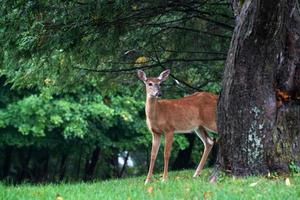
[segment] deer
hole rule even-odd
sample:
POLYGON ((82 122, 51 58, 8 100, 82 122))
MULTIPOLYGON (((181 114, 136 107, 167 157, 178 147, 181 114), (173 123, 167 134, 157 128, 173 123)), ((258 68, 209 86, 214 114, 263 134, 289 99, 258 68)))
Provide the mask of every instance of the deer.
POLYGON ((197 92, 191 95, 176 99, 160 99, 161 95, 160 84, 167 79, 170 73, 169 68, 161 73, 158 77, 147 77, 144 71, 140 70, 137 71, 138 78, 143 81, 146 87, 146 100, 145 104, 146 122, 148 128, 152 135, 152 144, 150 162, 148 173, 145 182, 146 185, 150 182, 153 175, 153 170, 160 145, 161 136, 164 135, 165 139, 164 158, 164 168, 162 180, 163 182, 167 180, 168 176, 168 168, 170 155, 173 141, 174 133, 190 133, 194 131, 204 144, 204 151, 201 159, 197 167, 193 177, 199 176, 201 171, 214 144, 214 140, 208 135, 207 131, 211 131, 217 133, 216 118, 215 113, 217 104, 218 96, 212 93, 206 92, 197 92))

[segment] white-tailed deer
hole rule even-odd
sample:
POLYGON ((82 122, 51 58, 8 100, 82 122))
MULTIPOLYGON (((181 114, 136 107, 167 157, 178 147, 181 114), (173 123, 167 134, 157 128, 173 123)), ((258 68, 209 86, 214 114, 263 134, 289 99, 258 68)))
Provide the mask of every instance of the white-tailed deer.
POLYGON ((204 152, 193 177, 197 177, 201 171, 213 146, 214 142, 207 134, 206 130, 217 132, 215 115, 218 96, 212 93, 204 92, 197 92, 189 96, 178 99, 166 99, 158 100, 158 97, 161 96, 160 87, 161 82, 165 81, 170 74, 170 70, 164 70, 158 77, 147 78, 145 73, 141 70, 138 70, 138 77, 145 83, 147 96, 145 109, 146 113, 146 118, 147 125, 152 134, 152 146, 150 164, 148 174, 145 183, 146 184, 150 181, 153 173, 154 164, 156 159, 160 144, 160 138, 163 133, 165 137, 164 162, 164 166, 163 181, 167 179, 168 173, 168 165, 173 139, 174 133, 189 133, 194 130, 204 144, 204 152))

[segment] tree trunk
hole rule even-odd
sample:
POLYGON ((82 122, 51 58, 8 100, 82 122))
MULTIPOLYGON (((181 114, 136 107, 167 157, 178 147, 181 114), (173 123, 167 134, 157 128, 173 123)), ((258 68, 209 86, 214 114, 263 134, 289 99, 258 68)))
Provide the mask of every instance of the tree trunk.
POLYGON ((300 72, 300 41, 299 4, 294 0, 247 0, 243 1, 233 0, 233 6, 236 16, 236 25, 227 58, 218 107, 218 128, 220 136, 220 148, 218 156, 218 162, 222 169, 229 170, 236 175, 264 174, 270 171, 287 172, 289 164, 293 161, 299 165, 300 161, 300 108, 299 104, 300 72))
POLYGON ((63 153, 62 157, 61 158, 59 170, 59 181, 62 181, 63 180, 65 176, 66 168, 67 165, 66 165, 68 157, 68 154, 67 153, 63 153))
POLYGON ((110 168, 111 172, 110 170, 109 175, 107 178, 113 178, 118 177, 118 172, 119 174, 118 170, 119 166, 118 159, 118 150, 115 149, 115 147, 112 151, 110 158, 108 160, 109 166, 110 164, 110 168))
POLYGON ((30 147, 27 148, 20 148, 19 151, 19 157, 21 165, 21 167, 17 180, 17 182, 20 182, 29 177, 29 172, 28 165, 31 158, 32 150, 32 148, 30 147))
POLYGON ((10 169, 11 165, 12 153, 13 148, 11 146, 7 146, 6 148, 5 146, 4 156, 5 154, 4 159, 2 173, 2 179, 6 178, 9 174, 10 169))
POLYGON ((46 161, 44 165, 43 172, 44 175, 43 176, 45 181, 47 181, 49 178, 49 167, 50 155, 48 151, 47 154, 46 161))
POLYGON ((123 177, 127 164, 129 157, 129 152, 127 152, 126 156, 124 158, 124 163, 118 175, 118 179, 119 178, 123 177))
POLYGON ((77 163, 76 176, 78 181, 80 178, 80 171, 81 167, 82 153, 82 144, 80 147, 80 150, 77 163))
POLYGON ((93 152, 91 158, 87 160, 85 170, 85 180, 90 180, 93 176, 94 171, 99 158, 100 152, 100 148, 98 147, 96 147, 93 152))

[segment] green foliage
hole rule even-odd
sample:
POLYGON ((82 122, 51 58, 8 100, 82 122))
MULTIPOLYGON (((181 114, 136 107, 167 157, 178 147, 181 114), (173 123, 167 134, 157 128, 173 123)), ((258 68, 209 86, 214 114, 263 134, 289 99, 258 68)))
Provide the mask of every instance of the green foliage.
MULTIPOLYGON (((139 68, 146 70, 149 76, 157 75, 165 68, 171 68, 172 76, 162 87, 165 97, 170 98, 180 97, 198 90, 219 92, 219 85, 233 24, 232 14, 228 5, 222 1, 141 1, 93 1, 89 0, 71 1, 30 1, 20 0, 16 1, 2 0, 0 7, 0 97, 0 148, 4 152, 2 156, 10 155, 5 153, 11 149, 13 157, 10 176, 24 176, 13 170, 21 172, 24 167, 35 172, 37 177, 41 177, 36 171, 43 171, 43 166, 37 167, 42 162, 47 163, 63 175, 65 158, 67 162, 67 171, 81 178, 81 171, 86 170, 95 149, 100 148, 99 163, 96 168, 101 168, 101 177, 108 178, 117 174, 116 156, 125 151, 136 152, 135 158, 140 157, 140 168, 145 168, 147 152, 151 143, 151 135, 146 127, 144 109, 145 96, 142 85, 137 79, 135 70, 139 68), (30 157, 26 166, 26 157, 30 157), (39 151, 46 152, 40 155, 39 151), (39 158, 44 156, 44 160, 39 158)), ((185 137, 175 136, 172 156, 176 156, 179 149, 183 149, 189 145, 185 137)), ((199 152, 202 147, 198 145, 196 162, 198 162, 199 152)))
POLYGON ((291 162, 289 166, 290 172, 294 174, 300 174, 300 166, 297 165, 293 162, 291 162))
MULTIPOLYGON (((144 105, 144 101, 136 97, 138 93, 131 95, 130 90, 124 90, 118 94, 113 91, 109 92, 103 92, 92 86, 88 87, 87 86, 73 92, 58 93, 50 87, 44 87, 41 91, 37 90, 32 90, 29 92, 20 92, 16 90, 6 90, 7 86, 2 86, 0 91, 3 95, 0 104, 0 147, 3 151, 2 157, 6 155, 5 152, 7 148, 12 148, 14 152, 22 149, 26 156, 26 152, 31 154, 29 169, 36 171, 35 166, 40 162, 45 162, 45 157, 41 160, 39 152, 43 149, 49 153, 50 159, 49 167, 59 161, 63 155, 69 155, 70 162, 76 162, 76 166, 81 164, 77 162, 82 156, 88 158, 95 148, 101 148, 101 154, 99 168, 103 169, 100 176, 115 176, 112 171, 114 167, 104 165, 110 157, 115 157, 119 154, 125 151, 131 151, 131 156, 139 160, 136 156, 141 156, 143 165, 136 167, 141 170, 133 173, 140 173, 146 170, 145 162, 148 158, 147 151, 150 151, 151 139, 151 135, 145 123, 144 105), (142 155, 135 155, 135 152, 140 152, 142 155)), ((189 145, 186 139, 181 136, 177 136, 173 147, 174 157, 179 149, 183 149, 189 145)), ((11 163, 14 168, 23 169, 18 163, 22 163, 22 157, 17 158, 21 160, 15 160, 11 163)), ((68 170, 68 179, 73 179, 77 168, 68 170)), ((156 167, 161 168, 162 163, 158 162, 156 167)), ((12 180, 17 175, 10 174, 12 180)))
POLYGON ((148 185, 144 186, 144 181, 145 177, 141 177, 118 180, 114 180, 102 182, 82 183, 72 184, 74 183, 62 184, 36 185, 25 184, 17 186, 6 186, 0 183, 0 199, 34 199, 49 200, 54 199, 58 195, 65 199, 142 199, 218 199, 222 200, 245 199, 277 200, 286 199, 300 199, 300 194, 299 189, 300 181, 300 177, 290 177, 291 185, 287 186, 283 178, 275 180, 271 180, 261 177, 235 178, 225 176, 215 184, 209 184, 207 181, 209 174, 209 170, 204 170, 202 175, 198 178, 192 178, 193 171, 189 171, 171 172, 169 180, 164 183, 157 179, 148 185))
POLYGON ((139 112, 143 106, 143 102, 139 102, 130 97, 112 96, 105 96, 110 99, 108 103, 104 102, 103 98, 100 94, 87 92, 76 96, 67 94, 60 97, 56 97, 54 95, 44 94, 48 91, 43 91, 42 93, 29 95, 15 102, 11 103, 5 108, 1 109, 0 122, 0 128, 4 129, 10 127, 16 128, 21 135, 31 135, 35 137, 44 137, 50 134, 54 131, 58 131, 62 134, 64 138, 85 138, 92 134, 90 124, 92 122, 97 124, 100 140, 101 136, 101 132, 103 133, 114 126, 118 125, 118 123, 123 123, 124 129, 133 130, 136 132, 141 132, 134 127, 141 127, 135 124, 136 123, 144 124, 145 123, 137 120, 139 112))
POLYGON ((127 1, 58 1, 54 3, 50 1, 12 1, 6 0, 1 3, 0 11, 1 17, 0 21, 1 27, 0 31, 1 61, 0 73, 5 74, 14 87, 28 88, 50 86, 59 90, 77 88, 87 83, 102 86, 104 81, 110 80, 107 86, 119 85, 120 80, 128 79, 132 82, 136 82, 135 78, 126 73, 110 74, 104 74, 90 73, 89 69, 106 72, 122 70, 131 71, 138 67, 150 68, 156 72, 161 71, 161 65, 168 68, 172 68, 172 72, 180 79, 202 90, 219 91, 218 85, 221 77, 222 69, 230 39, 233 21, 229 7, 225 4, 217 3, 212 0, 203 2, 187 1, 183 3, 170 1, 166 2, 158 1, 141 1, 137 2, 127 1), (146 62, 138 64, 135 60, 142 55, 147 58, 146 62))

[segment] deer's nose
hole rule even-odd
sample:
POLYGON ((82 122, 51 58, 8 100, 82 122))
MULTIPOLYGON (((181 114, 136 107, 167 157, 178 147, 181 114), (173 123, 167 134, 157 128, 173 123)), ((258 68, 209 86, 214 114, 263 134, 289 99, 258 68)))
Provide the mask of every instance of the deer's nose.
POLYGON ((162 95, 161 92, 157 92, 156 96, 159 97, 163 96, 162 95))

